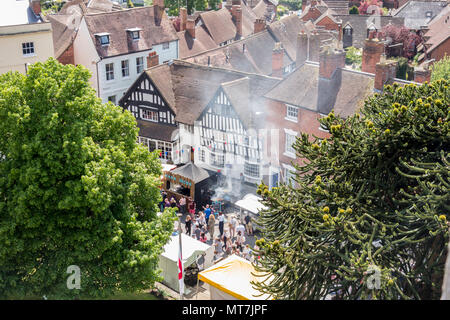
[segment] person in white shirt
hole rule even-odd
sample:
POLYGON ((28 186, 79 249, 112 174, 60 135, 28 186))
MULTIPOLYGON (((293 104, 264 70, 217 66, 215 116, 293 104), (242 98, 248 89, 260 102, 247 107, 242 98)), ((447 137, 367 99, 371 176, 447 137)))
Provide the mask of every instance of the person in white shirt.
POLYGON ((235 237, 236 235, 236 231, 237 221, 234 215, 231 218, 229 225, 231 239, 235 237))
POLYGON ((219 212, 218 220, 219 222, 219 229, 220 237, 222 237, 224 232, 224 216, 222 212, 219 212))
POLYGON ((243 224, 239 224, 236 228, 236 232, 238 233, 240 231, 243 236, 245 231, 245 226, 243 224))
POLYGON ((251 261, 251 254, 252 250, 250 249, 249 244, 245 244, 247 245, 244 247, 243 253, 243 257, 248 260, 251 261))
POLYGON ((236 241, 236 245, 241 251, 243 250, 243 246, 245 242, 245 236, 240 232, 242 231, 238 231, 237 234, 236 241))

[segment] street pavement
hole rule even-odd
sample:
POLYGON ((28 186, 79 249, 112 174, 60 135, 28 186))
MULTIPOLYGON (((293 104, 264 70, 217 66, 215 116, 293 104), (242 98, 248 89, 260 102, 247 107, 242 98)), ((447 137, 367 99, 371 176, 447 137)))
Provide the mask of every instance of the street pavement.
MULTIPOLYGON (((238 212, 227 212, 229 213, 224 213, 226 220, 224 224, 224 234, 229 229, 228 224, 228 223, 231 219, 231 215, 234 215, 238 220, 238 212)), ((255 235, 249 235, 246 231, 244 235, 246 239, 245 244, 249 244, 249 245, 251 249, 254 247, 256 239, 255 235)), ((186 216, 189 214, 188 213, 184 214, 180 217, 180 218, 182 225, 182 229, 183 233, 186 233, 185 222, 186 216)), ((217 218, 216 217, 215 223, 214 238, 220 235, 219 228, 219 223, 217 218)), ((206 243, 209 245, 213 245, 213 240, 215 239, 211 239, 210 233, 206 233, 207 241, 206 243)), ((178 227, 178 222, 175 222, 175 231, 177 231, 178 227)), ((235 238, 232 239, 233 243, 236 238, 234 237, 235 238)), ((190 230, 194 230, 193 226, 190 230)))

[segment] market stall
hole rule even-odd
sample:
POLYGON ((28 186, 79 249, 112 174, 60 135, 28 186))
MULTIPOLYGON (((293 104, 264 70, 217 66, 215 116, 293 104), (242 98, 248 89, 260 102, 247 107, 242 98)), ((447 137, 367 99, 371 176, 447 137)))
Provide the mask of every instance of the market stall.
POLYGON ((169 197, 174 196, 178 202, 181 197, 185 197, 189 202, 189 198, 194 200, 198 206, 204 205, 209 200, 207 195, 209 187, 214 181, 215 177, 211 175, 208 171, 200 167, 196 166, 192 161, 182 166, 163 173, 164 176, 163 187, 169 197))
POLYGON ((230 256, 198 274, 198 279, 208 284, 209 284, 210 290, 211 300, 266 300, 272 298, 267 294, 261 294, 258 290, 254 288, 251 282, 258 282, 264 280, 266 277, 257 277, 258 273, 250 262, 236 255, 232 255, 230 256))
MULTIPOLYGON (((161 274, 163 278, 163 283, 170 287, 172 289, 178 292, 179 291, 178 268, 177 264, 179 251, 179 235, 172 235, 170 240, 163 248, 164 252, 159 257, 159 266, 162 270, 161 274)), ((214 247, 201 242, 183 233, 182 236, 182 246, 183 266, 185 270, 193 264, 204 254, 204 268, 207 268, 212 265, 214 256, 214 247)))
MULTIPOLYGON (((253 194, 247 194, 242 199, 235 202, 235 206, 239 209, 238 217, 240 221, 244 223, 244 219, 248 212, 251 218, 256 218, 258 215, 260 210, 262 210, 268 208, 261 203, 262 200, 263 199, 253 194)), ((253 227, 256 227, 255 223, 253 227)))

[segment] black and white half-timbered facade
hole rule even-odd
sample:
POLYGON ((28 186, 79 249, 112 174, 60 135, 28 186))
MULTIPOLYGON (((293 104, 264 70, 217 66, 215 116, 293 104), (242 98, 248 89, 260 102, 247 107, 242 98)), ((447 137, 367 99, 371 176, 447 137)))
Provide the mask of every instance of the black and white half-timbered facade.
POLYGON ((227 176, 249 182, 258 183, 264 178, 264 137, 257 134, 259 127, 265 123, 257 118, 265 114, 263 94, 280 81, 280 79, 225 69, 199 65, 185 61, 175 60, 170 62, 147 69, 126 93, 119 103, 123 108, 129 110, 136 117, 139 129, 139 141, 147 146, 151 151, 159 148, 162 161, 177 164, 185 163, 191 160, 190 151, 194 149, 194 163, 208 170, 222 172, 227 176))
POLYGON ((178 125, 175 119, 175 114, 152 82, 148 75, 144 72, 131 87, 119 102, 120 105, 132 113, 136 119, 140 130, 139 134, 138 141, 149 148, 149 151, 160 150, 160 159, 164 162, 173 162, 172 152, 175 146, 174 135, 178 125))
POLYGON ((223 170, 228 175, 239 178, 242 173, 244 178, 252 182, 261 180, 262 171, 260 167, 263 154, 262 151, 262 138, 255 134, 256 131, 248 128, 248 122, 245 124, 221 86, 213 98, 204 110, 196 123, 199 141, 198 154, 198 162, 210 167, 212 170, 223 170))

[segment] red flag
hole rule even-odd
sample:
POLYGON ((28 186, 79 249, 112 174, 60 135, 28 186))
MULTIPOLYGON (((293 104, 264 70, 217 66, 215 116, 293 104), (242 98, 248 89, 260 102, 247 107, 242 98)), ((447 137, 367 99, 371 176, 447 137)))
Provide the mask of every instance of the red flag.
POLYGON ((183 271, 182 253, 182 249, 181 238, 180 236, 179 243, 179 248, 178 267, 178 273, 179 285, 180 295, 183 296, 184 290, 183 271))

